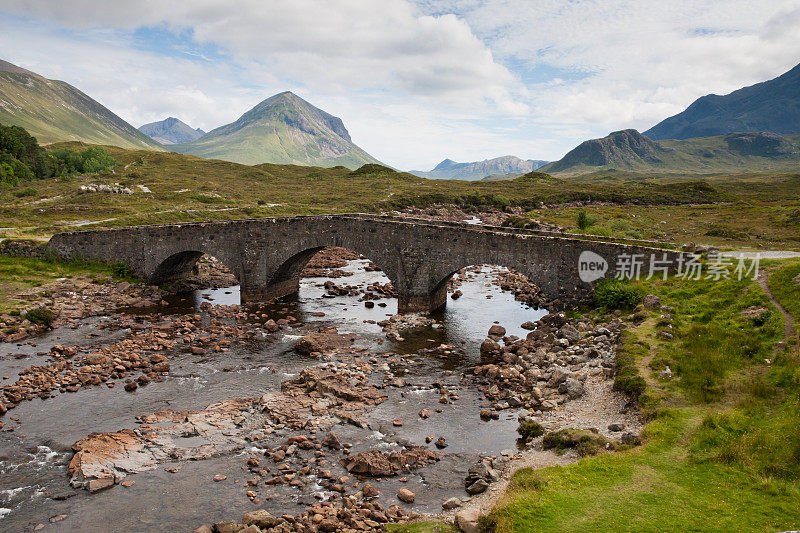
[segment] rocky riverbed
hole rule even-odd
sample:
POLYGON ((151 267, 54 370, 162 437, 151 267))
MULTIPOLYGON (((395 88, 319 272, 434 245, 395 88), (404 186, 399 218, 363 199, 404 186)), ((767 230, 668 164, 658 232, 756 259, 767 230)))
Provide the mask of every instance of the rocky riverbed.
POLYGON ((572 463, 587 449, 567 445, 548 450, 548 435, 564 430, 588 430, 600 452, 637 441, 640 424, 628 400, 612 390, 615 342, 627 323, 623 316, 608 321, 576 320, 535 308, 546 303, 533 283, 503 269, 475 267, 461 272, 453 282, 447 309, 432 316, 396 316, 397 302, 389 282, 369 261, 344 251, 329 251, 314 258, 305 271, 298 298, 251 308, 238 305, 238 290, 211 260, 202 262, 188 292, 172 293, 148 286, 68 280, 32 292, 31 303, 58 309, 59 317, 51 328, 25 328, 26 336, 4 339, 0 352, 0 529, 12 531, 182 530, 217 531, 324 531, 381 529, 386 522, 402 522, 433 515, 460 522, 464 526, 489 507, 516 467, 572 463))

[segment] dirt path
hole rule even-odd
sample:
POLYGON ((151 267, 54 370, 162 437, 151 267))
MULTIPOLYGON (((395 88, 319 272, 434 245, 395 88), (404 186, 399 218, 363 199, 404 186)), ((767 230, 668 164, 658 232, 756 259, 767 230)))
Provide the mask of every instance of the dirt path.
POLYGON ((785 331, 783 340, 778 343, 773 351, 773 356, 785 348, 789 339, 794 336, 794 322, 793 318, 778 302, 769 288, 768 283, 768 274, 766 270, 762 270, 759 275, 758 282, 762 289, 768 297, 772 304, 777 308, 784 318, 785 331))

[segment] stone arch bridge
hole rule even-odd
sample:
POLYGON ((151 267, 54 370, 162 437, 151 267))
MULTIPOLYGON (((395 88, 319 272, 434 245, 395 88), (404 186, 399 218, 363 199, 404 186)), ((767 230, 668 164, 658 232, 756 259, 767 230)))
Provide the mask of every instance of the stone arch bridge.
POLYGON ((126 263, 136 275, 153 283, 170 281, 189 273, 202 254, 210 254, 229 267, 240 283, 243 303, 291 295, 298 291, 301 271, 308 260, 324 247, 341 246, 363 255, 373 261, 390 279, 398 294, 400 312, 431 311, 446 304, 447 282, 456 271, 469 265, 490 264, 512 268, 529 277, 556 308, 572 307, 590 298, 594 282, 581 281, 579 259, 584 260, 584 268, 602 269, 603 259, 608 266, 604 277, 614 276, 617 261, 636 256, 634 262, 641 262, 641 272, 646 275, 652 259, 676 264, 677 252, 632 244, 570 238, 561 234, 386 216, 356 215, 330 215, 269 218, 130 227, 116 229, 62 233, 53 236, 47 245, 65 258, 77 257, 126 263))

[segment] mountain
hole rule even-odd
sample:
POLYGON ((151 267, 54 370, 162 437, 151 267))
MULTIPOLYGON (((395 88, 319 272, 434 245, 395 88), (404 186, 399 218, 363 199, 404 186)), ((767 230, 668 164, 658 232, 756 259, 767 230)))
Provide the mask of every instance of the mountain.
POLYGON ((179 119, 172 117, 163 120, 146 124, 139 127, 138 130, 162 144, 167 145, 184 143, 188 143, 197 140, 205 134, 201 129, 193 129, 179 119))
POLYGON ((182 153, 252 165, 263 163, 292 164, 331 167, 340 165, 354 169, 366 164, 380 162, 354 144, 341 119, 322 111, 296 95, 288 91, 273 96, 261 102, 232 123, 215 129, 194 142, 170 146, 172 150, 182 153))
POLYGON ((743 88, 724 96, 712 94, 698 99, 684 111, 661 122, 643 134, 654 140, 671 139, 684 139, 696 137, 706 137, 738 132, 748 132, 763 131, 781 134, 793 134, 800 133, 800 64, 786 73, 774 79, 743 88))
POLYGON ((624 130, 612 133, 605 138, 586 141, 566 154, 562 159, 541 167, 540 172, 567 175, 573 175, 604 170, 625 170, 639 172, 702 174, 745 172, 788 172, 800 169, 800 135, 781 135, 768 132, 740 133, 682 140, 653 141, 635 130, 624 130))
POLYGON ((560 160, 549 164, 542 168, 542 172, 562 172, 578 166, 598 167, 609 166, 620 168, 631 168, 663 163, 663 157, 665 150, 657 143, 649 139, 633 129, 629 129, 610 133, 606 138, 585 141, 569 152, 560 160))
POLYGON ((503 177, 508 178, 515 177, 536 170, 547 163, 547 161, 537 160, 525 160, 509 155, 477 162, 458 163, 450 159, 445 159, 430 171, 411 171, 412 174, 431 179, 452 179, 479 180, 491 176, 498 179, 503 177))
POLYGON ((0 123, 25 127, 41 143, 75 140, 98 144, 112 145, 127 148, 143 148, 153 150, 162 150, 161 145, 142 133, 105 107, 73 86, 62 81, 51 80, 0 59, 0 123))

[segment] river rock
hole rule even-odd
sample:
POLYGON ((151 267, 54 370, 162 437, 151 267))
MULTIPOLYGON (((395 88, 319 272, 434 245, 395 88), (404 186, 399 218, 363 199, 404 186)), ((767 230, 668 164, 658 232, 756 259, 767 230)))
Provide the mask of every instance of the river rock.
POLYGON ((483 354, 492 353, 496 353, 500 351, 500 346, 498 342, 492 339, 488 338, 482 342, 480 348, 480 352, 483 354))
POLYGON ((568 396, 570 400, 576 399, 584 395, 585 391, 584 384, 580 381, 570 377, 565 380, 559 387, 559 392, 568 396))
POLYGON ((488 488, 489 484, 486 480, 482 479, 477 479, 472 483, 465 489, 468 494, 473 495, 479 494, 485 492, 488 488))
POLYGON ((476 508, 470 508, 459 511, 456 515, 455 519, 456 525, 460 528, 463 533, 480 533, 481 529, 479 523, 481 516, 479 510, 476 508))
POLYGON ((397 475, 402 471, 409 471, 437 461, 441 458, 441 454, 425 448, 414 446, 398 452, 387 453, 377 450, 370 450, 342 459, 342 463, 347 471, 354 474, 375 477, 385 477, 397 475))
POLYGON ((559 336, 568 340, 572 343, 578 342, 580 339, 580 332, 571 324, 567 323, 559 329, 559 336))
POLYGON ((456 508, 461 507, 462 503, 460 499, 456 497, 453 497, 443 502, 442 507, 445 510, 451 510, 456 508))
POLYGON ((407 489, 402 488, 398 490, 397 495, 398 499, 406 503, 413 503, 415 499, 415 494, 411 491, 407 489))
POLYGON ((488 333, 489 336, 503 337, 506 333, 506 329, 502 326, 495 324, 490 327, 488 333))
POLYGON ((319 442, 326 447, 333 450, 337 450, 341 449, 342 445, 341 446, 341 441, 338 436, 334 432, 330 432, 319 442))
POLYGON ((259 509, 247 513, 243 515, 242 522, 245 525, 254 525, 260 528, 265 529, 273 527, 277 524, 278 520, 272 516, 269 512, 264 509, 259 509))

